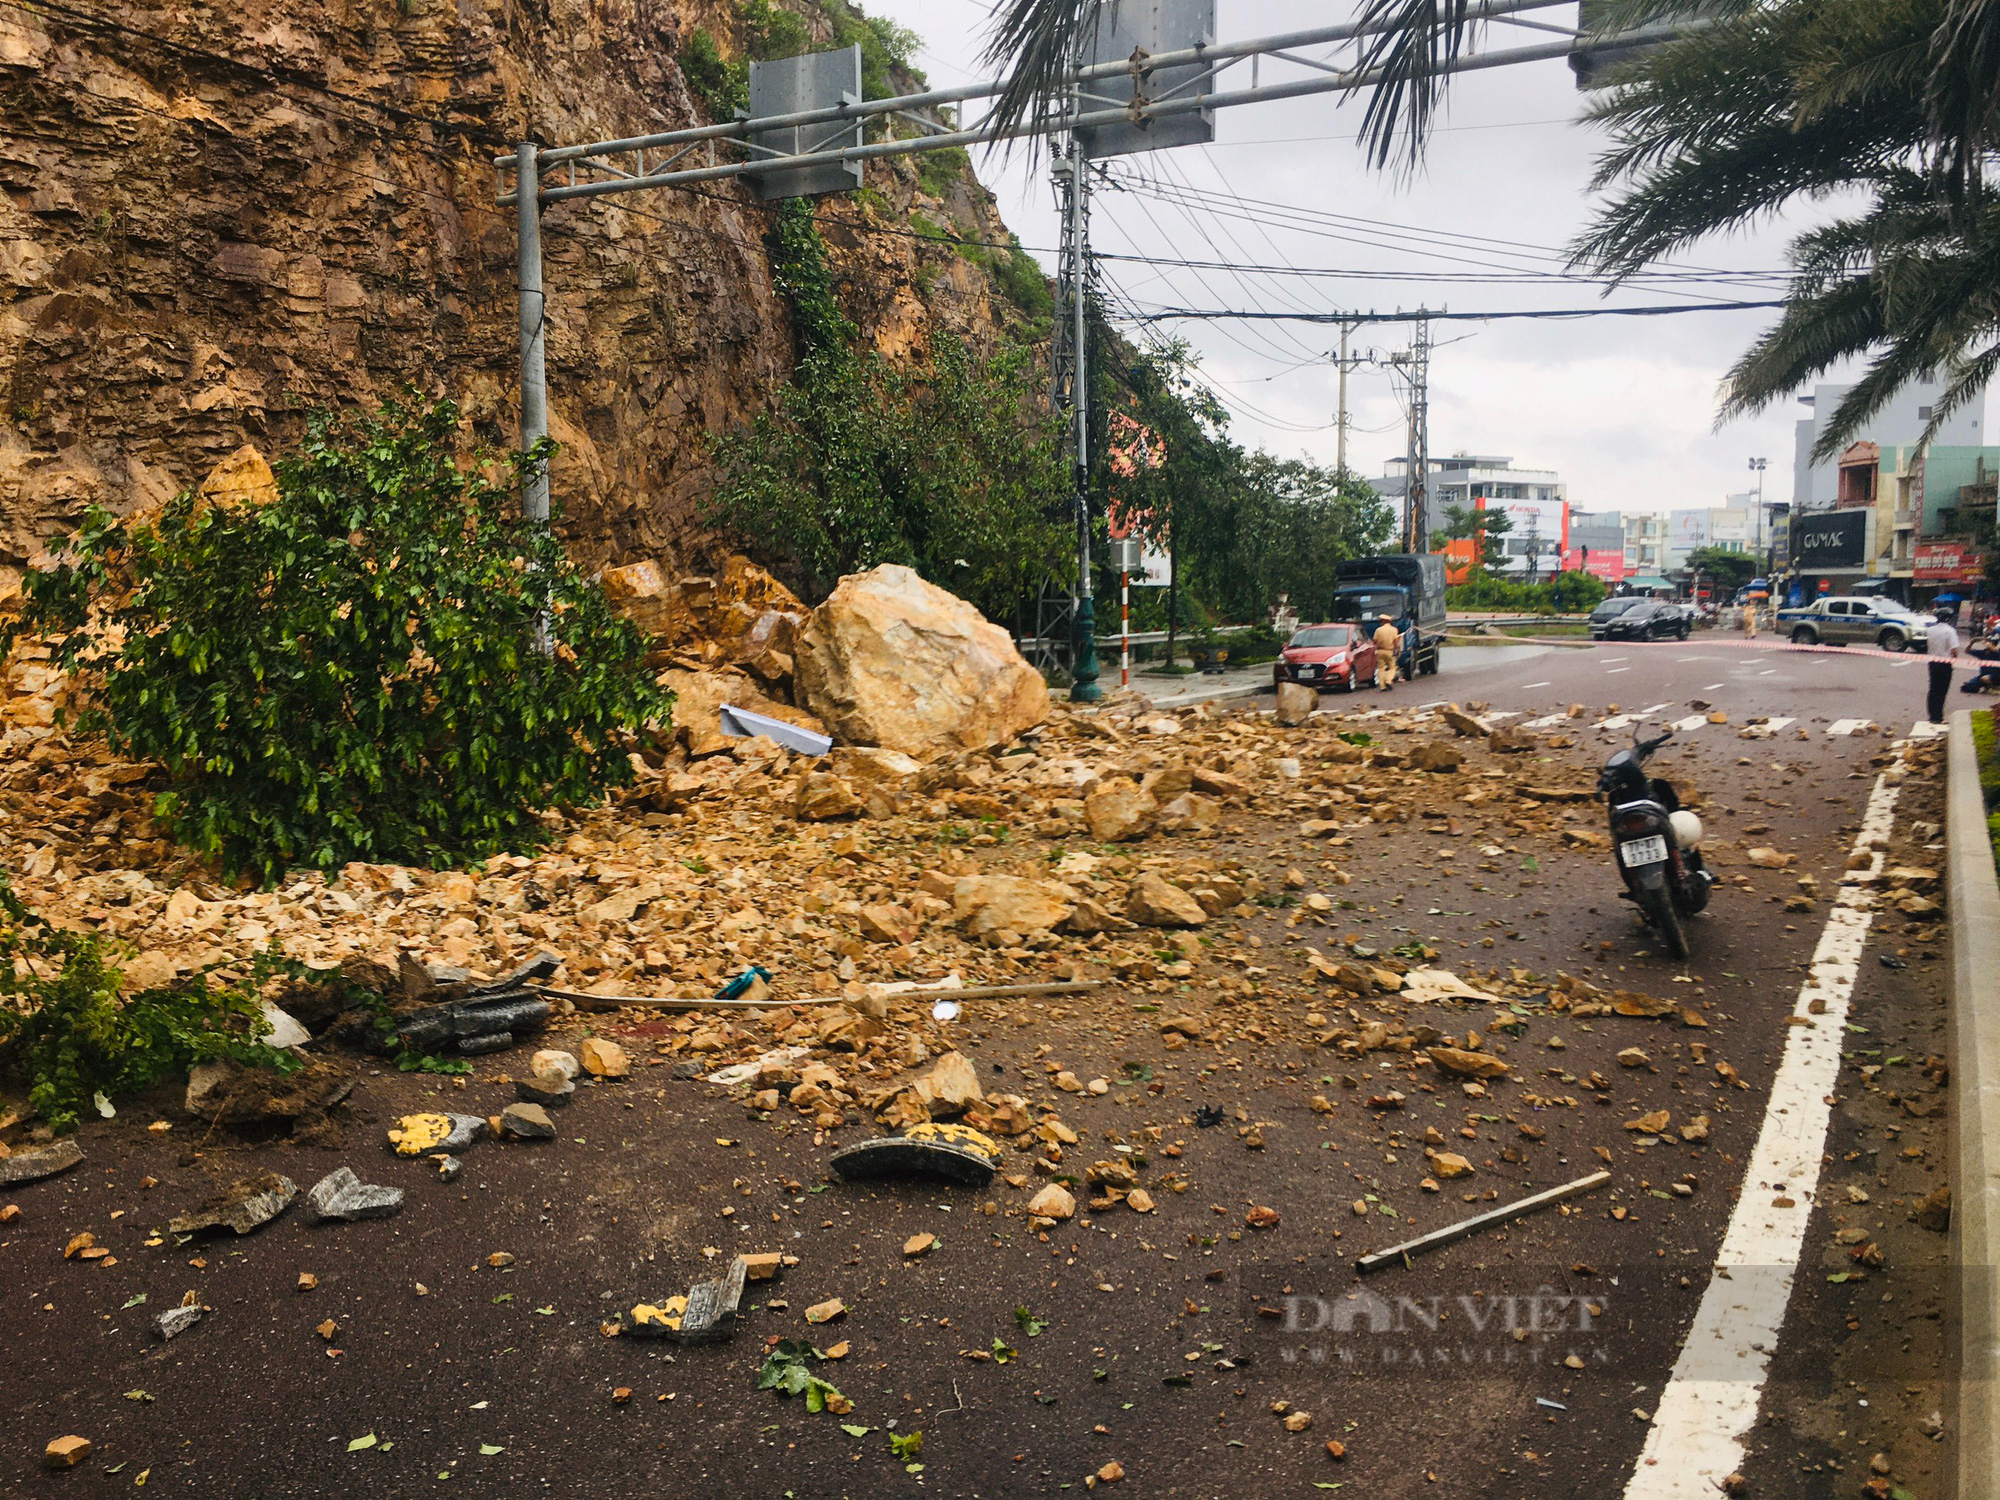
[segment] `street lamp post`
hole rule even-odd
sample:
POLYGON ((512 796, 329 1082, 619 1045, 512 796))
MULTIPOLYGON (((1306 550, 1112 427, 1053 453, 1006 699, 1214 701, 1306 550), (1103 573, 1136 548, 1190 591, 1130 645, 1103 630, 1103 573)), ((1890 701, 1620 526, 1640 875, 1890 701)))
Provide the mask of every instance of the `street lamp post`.
POLYGON ((1756 475, 1755 505, 1756 509, 1756 524, 1755 545, 1758 557, 1763 559, 1765 530, 1764 521, 1763 478, 1767 465, 1767 459, 1760 457, 1751 457, 1748 462, 1749 469, 1756 475))

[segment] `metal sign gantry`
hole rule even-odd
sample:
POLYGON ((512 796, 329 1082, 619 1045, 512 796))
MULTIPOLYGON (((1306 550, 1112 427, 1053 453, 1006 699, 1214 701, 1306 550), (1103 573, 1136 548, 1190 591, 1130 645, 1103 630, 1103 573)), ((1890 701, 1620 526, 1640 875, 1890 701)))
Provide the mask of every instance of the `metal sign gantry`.
MULTIPOLYGON (((1094 59, 1070 69, 1062 83, 1063 107, 1046 121, 956 129, 917 112, 997 96, 1006 85, 998 80, 877 100, 860 99, 858 48, 751 65, 750 109, 733 122, 548 149, 529 139, 493 164, 504 176, 497 202, 517 208, 522 450, 532 453, 547 439, 546 308, 540 222, 545 206, 570 200, 744 178, 760 199, 810 195, 859 187, 865 161, 1044 135, 1068 137, 1068 149, 1057 154, 1059 182, 1066 191, 1061 303, 1072 364, 1066 380, 1075 447, 1079 580, 1073 617, 1075 697, 1098 697, 1090 586, 1085 311, 1088 278, 1087 167, 1090 157, 1160 149, 1210 138, 1213 113, 1220 109, 1369 87, 1383 78, 1382 69, 1344 68, 1298 52, 1392 30, 1386 22, 1350 22, 1230 43, 1212 42, 1213 0, 1124 0, 1093 40, 1094 59), (864 123, 874 118, 918 126, 916 136, 864 141, 864 123), (1256 65, 1265 58, 1303 68, 1309 76, 1260 84, 1256 65), (1213 86, 1223 71, 1250 62, 1252 86, 1221 91, 1213 86), (743 153, 741 160, 717 160, 724 147, 743 153), (1131 42, 1130 53, 1105 55, 1131 42)), ((1562 40, 1456 57, 1435 70, 1441 76, 1569 57, 1581 43, 1567 31, 1562 40)), ((1467 22, 1498 21, 1574 0, 1484 0, 1467 8, 1467 22)), ((549 516, 549 475, 539 458, 523 470, 523 509, 532 520, 549 516)))

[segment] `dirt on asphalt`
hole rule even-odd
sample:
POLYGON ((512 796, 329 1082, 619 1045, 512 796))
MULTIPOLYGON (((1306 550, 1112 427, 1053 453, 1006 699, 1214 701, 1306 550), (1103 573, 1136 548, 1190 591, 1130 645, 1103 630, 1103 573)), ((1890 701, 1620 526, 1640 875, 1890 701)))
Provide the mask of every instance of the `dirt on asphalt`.
MULTIPOLYGON (((1817 681, 1696 683, 1662 646, 1607 682, 1601 652, 1519 658, 1451 690, 1527 716, 1583 701, 1593 725, 1614 703, 1715 701, 1733 716, 1661 756, 1657 771, 1700 793, 1720 889, 1687 965, 1667 961, 1635 922, 1602 849, 1514 830, 1480 812, 1352 826, 1343 847, 1301 834, 1298 817, 1231 814, 1201 856, 1239 862, 1278 892, 1294 868, 1330 897, 1326 911, 1272 904, 1203 933, 1261 954, 1257 1000, 1154 970, 1080 997, 968 1003, 963 1020, 924 1033, 929 1050, 962 1049, 988 1089, 1051 1100, 1081 1139, 1055 1167, 1067 1176, 1098 1160, 1129 1162, 1158 1207, 1108 1207, 1038 1231, 1022 1208, 1051 1173, 1013 1154, 989 1189, 829 1180, 829 1140, 795 1117, 758 1115, 737 1092, 683 1077, 653 1050, 661 1023, 575 1016, 543 1045, 608 1034, 640 1059, 633 1080, 583 1086, 548 1143, 476 1145, 453 1185, 385 1149, 383 1131, 414 1108, 494 1113, 513 1098, 504 1054, 466 1083, 368 1068, 335 1116, 339 1144, 206 1137, 167 1090, 86 1127, 81 1168, 9 1194, 22 1216, 0 1227, 2 1489, 25 1495, 102 1494, 134 1484, 184 1495, 491 1494, 1020 1495, 1116 1484, 1150 1496, 1318 1493, 1502 1497, 1618 1493, 1709 1273, 1804 971, 1886 736, 1824 734, 1832 694, 1817 681), (1354 1055, 1314 1044, 1310 1013, 1338 1027, 1387 1013, 1317 978, 1308 950, 1348 963, 1357 949, 1411 957, 1545 1000, 1409 1006, 1402 1024, 1478 1041, 1511 1070, 1476 1096, 1416 1046, 1354 1055), (304 1187, 338 1164, 410 1194, 397 1218, 309 1227, 297 1209, 252 1235, 176 1243, 164 1222, 230 1179, 273 1168, 304 1187), (798 1256, 779 1282, 754 1284, 731 1342, 681 1350, 601 1331, 611 1311, 682 1290, 729 1255, 759 1249, 798 1256), (1608 1186, 1364 1280, 1352 1257, 1603 1167, 1608 1186), (781 1337, 848 1349, 813 1368, 853 1403, 841 1416, 755 1386, 767 1346, 781 1337), (1561 975, 1674 1002, 1656 1018, 1557 1010, 1561 975), (214 1312, 170 1344, 149 1335, 151 1316, 193 1291, 214 1312), (41 1445, 72 1431, 95 1445, 75 1471, 42 1472, 41 1445), (1746 716, 1790 711, 1808 737, 1738 738, 1746 716), (86 1229, 115 1254, 90 1265, 63 1259, 63 1245, 86 1229), (1108 1083, 1103 1095, 1050 1092, 1056 1067, 1108 1083), (803 1310, 837 1296, 846 1315, 814 1328, 803 1310), (1784 870, 1747 864, 1752 845, 1794 855, 1784 870), (1198 1040, 1160 1030, 1177 1013, 1200 1019, 1198 1040)), ((1755 1495, 1858 1494, 1869 1446, 1890 1445, 1897 1479, 1923 1500, 1936 1492, 1911 1426, 1929 1394, 1853 1410, 1889 1339, 1918 1387, 1937 1362, 1920 1270, 1943 1246, 1898 1211, 1942 1172, 1942 1116, 1913 1117, 1918 1054, 1934 1050, 1944 947, 1894 923, 1904 969, 1869 966, 1854 1021, 1897 1062, 1843 1092, 1827 1186, 1866 1185, 1865 1226, 1888 1266, 1835 1284, 1803 1274, 1752 1475, 1755 1495)), ((1538 769, 1585 780, 1629 728, 1582 732, 1538 769)), ((1890 725, 1902 681, 1884 675, 1839 701, 1890 725)), ((1602 810, 1588 802, 1552 815, 1549 828, 1598 829, 1602 810)), ((1809 1255, 1847 1227, 1830 1201, 1809 1255)), ((1378 706, 1366 695, 1326 707, 1355 716, 1378 706)))

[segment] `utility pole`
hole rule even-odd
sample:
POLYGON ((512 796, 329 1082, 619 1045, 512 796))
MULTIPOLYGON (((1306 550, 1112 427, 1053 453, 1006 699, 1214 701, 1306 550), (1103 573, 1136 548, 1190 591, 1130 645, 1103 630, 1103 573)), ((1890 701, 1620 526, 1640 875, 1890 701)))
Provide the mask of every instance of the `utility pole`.
POLYGON ((1391 357, 1390 364, 1403 368, 1409 383, 1410 396, 1406 440, 1406 478, 1403 551, 1416 554, 1430 551, 1427 509, 1428 473, 1428 363, 1430 347, 1429 310, 1420 308, 1414 316, 1414 331, 1411 349, 1391 357))
MULTIPOLYGON (((521 374, 521 450, 530 453, 548 434, 545 350, 547 327, 540 232, 540 192, 537 143, 523 140, 517 147, 516 172, 518 257, 517 288, 521 374)), ((546 459, 536 458, 522 469, 523 516, 530 521, 546 522, 550 515, 550 483, 546 459)))
POLYGON ((1428 495, 1428 364, 1430 349, 1429 317, 1426 311, 1421 308, 1415 325, 1412 370, 1412 420, 1414 477, 1413 484, 1414 506, 1411 551, 1417 553, 1429 552, 1428 495))
POLYGON ((1348 351, 1350 330, 1353 324, 1344 318, 1339 325, 1340 339, 1338 362, 1337 471, 1344 478, 1347 467, 1348 406, 1347 391, 1350 364, 1348 351))
POLYGON ((1052 355, 1052 395, 1059 407, 1066 402, 1072 425, 1074 446, 1073 499, 1077 531, 1077 579, 1072 616, 1072 702, 1092 702, 1102 699, 1095 643, 1090 550, 1087 321, 1088 248, 1088 160, 1080 138, 1072 132, 1068 153, 1054 157, 1053 172, 1063 208, 1062 237, 1058 281, 1060 298, 1068 299, 1058 307, 1057 336, 1052 355))

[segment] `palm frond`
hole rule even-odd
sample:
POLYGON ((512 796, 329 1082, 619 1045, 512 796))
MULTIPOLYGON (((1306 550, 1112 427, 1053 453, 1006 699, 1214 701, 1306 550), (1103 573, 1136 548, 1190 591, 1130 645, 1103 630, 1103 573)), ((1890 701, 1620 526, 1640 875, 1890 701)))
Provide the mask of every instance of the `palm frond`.
POLYGON ((1931 73, 1923 96, 1934 140, 1944 154, 1945 179, 1953 195, 1962 195, 1979 175, 1981 160, 1992 149, 1996 115, 2000 113, 2000 0, 1944 0, 1943 13, 1932 37, 1931 73))
POLYGON ((1360 24, 1384 28, 1362 41, 1357 62, 1362 71, 1379 73, 1364 114, 1361 137, 1365 156, 1372 166, 1413 171, 1420 161, 1429 133, 1447 91, 1448 77, 1443 70, 1458 59, 1473 40, 1477 25, 1469 18, 1474 0, 1364 0, 1355 18, 1360 24))
POLYGON ((1003 130, 1040 125, 1060 114, 1065 103, 1062 91, 1062 78, 1078 57, 1086 53, 1097 23, 1099 0, 1012 0, 998 11, 998 20, 982 60, 1006 72, 1005 87, 993 104, 989 120, 1003 130))

